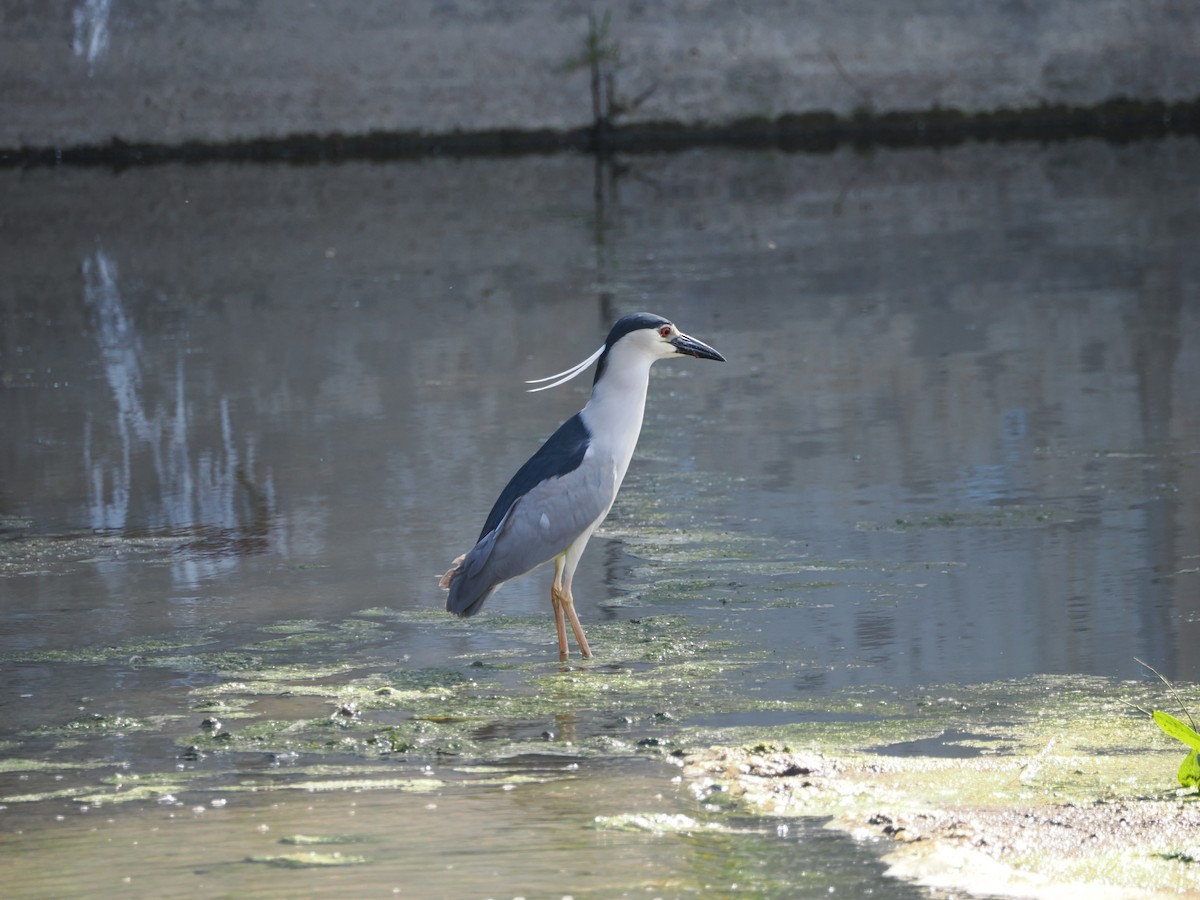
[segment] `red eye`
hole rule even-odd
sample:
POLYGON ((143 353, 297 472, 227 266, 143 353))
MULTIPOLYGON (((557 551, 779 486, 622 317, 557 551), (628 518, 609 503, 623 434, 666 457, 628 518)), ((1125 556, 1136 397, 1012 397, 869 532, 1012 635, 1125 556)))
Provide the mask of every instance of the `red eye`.
POLYGON ((665 325, 660 327, 659 333, 662 338, 667 338, 671 333, 671 326, 665 325))

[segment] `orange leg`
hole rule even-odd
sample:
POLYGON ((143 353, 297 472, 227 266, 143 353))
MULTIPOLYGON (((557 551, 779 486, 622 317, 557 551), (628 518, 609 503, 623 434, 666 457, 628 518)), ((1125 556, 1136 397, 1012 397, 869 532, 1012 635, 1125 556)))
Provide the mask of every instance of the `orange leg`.
POLYGON ((560 657, 560 661, 566 661, 569 655, 567 641, 564 614, 565 597, 562 591, 561 577, 563 568, 564 558, 560 556, 555 559, 555 572, 551 590, 551 599, 555 617, 560 657))
POLYGON ((573 597, 569 586, 567 586, 564 599, 565 612, 570 621, 582 658, 593 658, 581 624, 575 611, 573 603, 573 597))
POLYGON ((565 555, 555 558, 555 574, 551 590, 551 598, 555 614, 560 656, 560 661, 565 661, 569 658, 564 616, 569 619, 582 657, 591 659, 592 655, 582 627, 574 608, 573 599, 569 582, 564 582, 563 575, 565 564, 565 555))

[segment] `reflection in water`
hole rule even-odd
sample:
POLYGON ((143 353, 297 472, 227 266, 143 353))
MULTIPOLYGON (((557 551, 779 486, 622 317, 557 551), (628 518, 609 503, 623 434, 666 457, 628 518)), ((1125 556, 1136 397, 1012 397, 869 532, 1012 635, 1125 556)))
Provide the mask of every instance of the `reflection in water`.
POLYGON ((139 402, 140 372, 136 356, 136 338, 126 319, 117 289, 115 267, 101 250, 94 257, 85 259, 82 266, 85 302, 96 311, 98 339, 105 370, 117 407, 116 424, 120 441, 118 461, 106 467, 92 459, 92 423, 90 415, 85 427, 84 465, 90 476, 89 487, 90 526, 94 529, 123 529, 128 515, 130 499, 131 442, 130 429, 141 443, 151 441, 151 428, 139 402), (110 479, 106 488, 104 475, 106 468, 110 479))
MULTIPOLYGON (((269 468, 262 488, 247 474, 255 469, 253 439, 235 440, 227 396, 218 400, 219 444, 212 448, 196 440, 189 425, 189 404, 182 351, 177 354, 172 384, 156 371, 155 385, 163 397, 156 401, 147 401, 139 335, 122 299, 117 263, 101 248, 82 262, 84 302, 93 315, 94 333, 115 408, 111 421, 97 420, 97 410, 88 408, 83 437, 83 465, 87 475, 87 525, 96 532, 130 532, 194 537, 190 552, 172 559, 173 578, 180 585, 196 585, 200 580, 217 576, 236 566, 239 554, 263 552, 271 547, 274 491, 269 468)), ((286 555, 286 541, 277 541, 279 551, 286 555)))

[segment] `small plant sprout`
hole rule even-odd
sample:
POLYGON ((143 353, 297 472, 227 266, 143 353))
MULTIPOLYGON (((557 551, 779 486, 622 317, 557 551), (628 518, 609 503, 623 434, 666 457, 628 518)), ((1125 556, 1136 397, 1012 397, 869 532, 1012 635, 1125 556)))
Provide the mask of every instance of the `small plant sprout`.
MULTIPOLYGON (((1179 767, 1177 778, 1181 787, 1191 789, 1200 789, 1200 735, 1197 731, 1195 721, 1184 705, 1173 685, 1153 667, 1136 657, 1136 661, 1158 677, 1168 689, 1171 695, 1179 705, 1180 709, 1187 718, 1187 723, 1162 710, 1154 710, 1149 713, 1155 722, 1165 733, 1186 745, 1190 751, 1179 767)), ((1134 707, 1145 713, 1140 707, 1134 707)))
POLYGON ((654 84, 629 101, 617 99, 616 76, 622 65, 620 43, 610 37, 612 18, 611 13, 606 11, 598 22, 594 13, 588 13, 588 30, 580 52, 566 61, 562 67, 566 73, 586 68, 590 74, 593 130, 597 141, 603 142, 604 136, 613 126, 617 118, 625 113, 635 111, 657 89, 654 84))

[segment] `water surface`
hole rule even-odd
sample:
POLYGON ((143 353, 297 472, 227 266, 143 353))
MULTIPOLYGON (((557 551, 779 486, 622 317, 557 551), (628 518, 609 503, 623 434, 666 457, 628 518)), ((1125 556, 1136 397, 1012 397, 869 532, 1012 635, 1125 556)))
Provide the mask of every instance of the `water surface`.
MULTIPOLYGON (((363 764, 362 729, 406 728, 438 706, 429 686, 477 679, 473 726, 452 739, 370 760, 398 777, 437 763, 447 800, 405 846, 422 860, 441 853, 450 834, 477 830, 476 789, 441 765, 451 745, 461 766, 543 739, 566 759, 624 759, 632 769, 583 769, 592 804, 637 782, 671 783, 662 756, 678 728, 767 724, 845 691, 880 684, 896 691, 1051 674, 1141 678, 1140 657, 1177 682, 1200 681, 1200 402, 1199 146, 1186 140, 1116 147, 1094 143, 809 156, 720 152, 638 157, 598 170, 582 156, 299 168, 216 166, 5 172, 0 220, 0 594, 0 757, 46 762, 46 771, 0 771, 0 794, 46 799, 7 803, 7 840, 54 857, 92 858, 103 833, 58 824, 54 816, 84 816, 62 785, 90 790, 121 773, 200 772, 213 797, 290 750, 274 737, 185 757, 214 708, 240 742, 250 723, 337 721, 327 695, 297 696, 300 683, 419 686, 420 699, 347 715, 358 737, 334 763, 363 764), (727 364, 682 359, 656 365, 641 443, 619 501, 580 564, 574 595, 598 659, 582 674, 557 672, 546 570, 504 587, 481 616, 463 623, 443 614, 435 579, 470 542, 505 480, 555 426, 585 402, 588 378, 540 395, 524 394, 521 382, 561 370, 593 351, 616 316, 641 308, 664 314, 726 354, 727 364), (620 704, 574 681, 554 714, 556 677, 639 683, 620 704), (242 678, 284 668, 276 695, 260 682, 233 716, 222 705, 242 678), (692 661, 683 687, 652 683, 656 673, 692 661)), ((456 876, 417 865, 400 879, 416 894, 644 892, 553 849, 586 833, 588 815, 540 813, 516 844, 476 843, 456 876), (510 853, 528 861, 529 881, 501 862, 510 853)), ((171 813, 195 820, 198 865, 233 865, 197 890, 225 891, 266 878, 206 822, 256 811, 189 812, 211 797, 182 794, 181 809, 136 803, 105 812, 122 839, 171 813)), ((837 879, 873 865, 875 849, 842 841, 787 864, 837 879)), ((408 823, 430 801, 399 789, 368 794, 373 818, 408 823)), ((329 889, 399 886, 397 870, 374 866, 320 873, 329 889)), ((693 857, 649 883, 666 896, 712 886, 693 857)), ((759 843, 744 852, 770 871, 760 890, 800 878, 759 843)), ((641 836, 630 853, 654 860, 663 840, 641 836)), ((682 792, 669 811, 700 815, 704 804, 682 792)), ((340 803, 322 798, 312 830, 340 803)), ((707 852, 678 833, 665 840, 707 852)))

